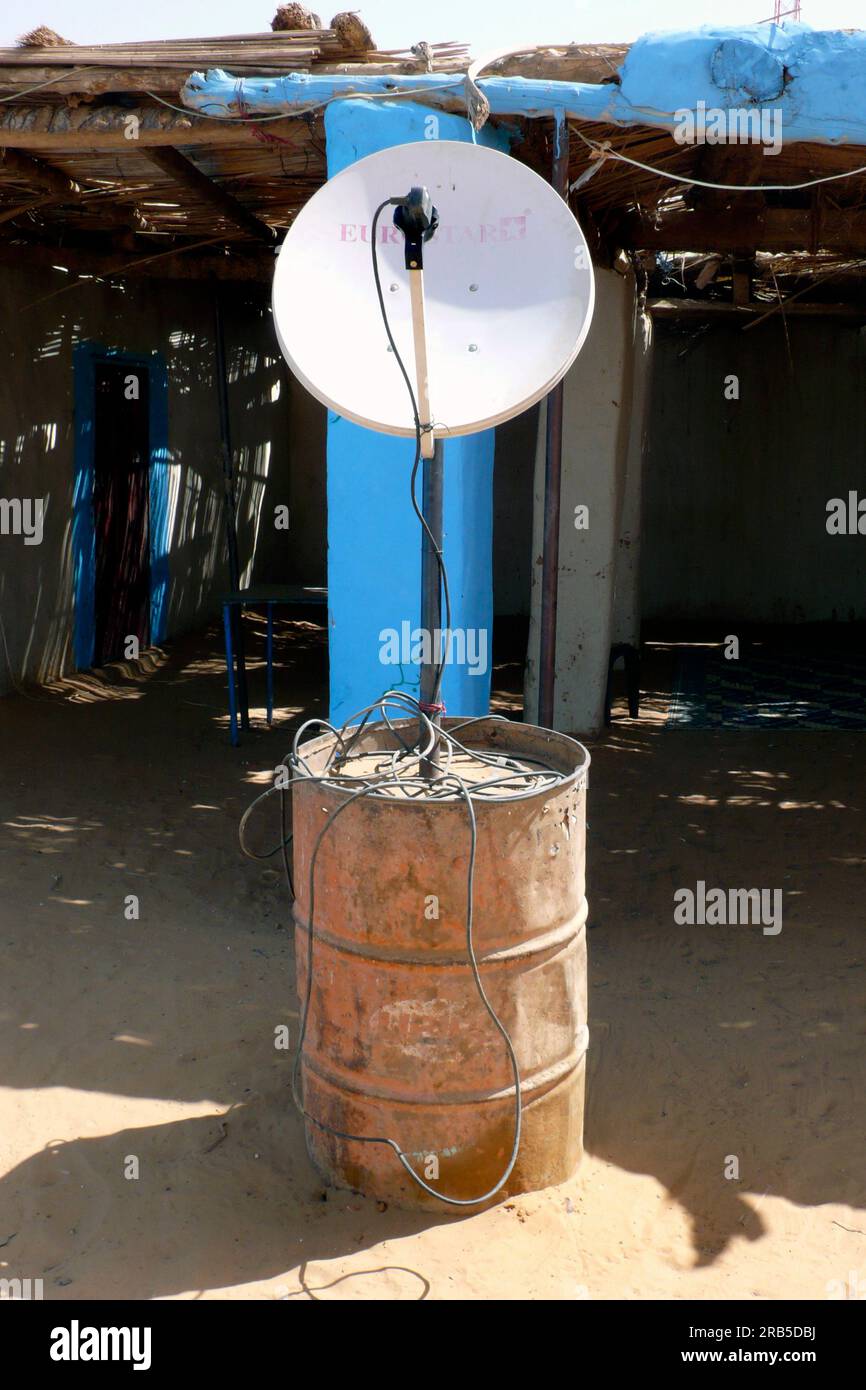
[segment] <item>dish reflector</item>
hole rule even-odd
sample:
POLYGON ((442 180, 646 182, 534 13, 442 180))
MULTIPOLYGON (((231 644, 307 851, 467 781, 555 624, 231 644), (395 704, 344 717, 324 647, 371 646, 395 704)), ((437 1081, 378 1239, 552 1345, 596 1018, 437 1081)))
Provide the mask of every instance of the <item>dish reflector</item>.
MULTIPOLYGON (((379 151, 351 165, 322 186, 298 214, 278 254, 273 290, 273 310, 278 341, 290 367, 311 393, 338 414, 382 433, 415 436, 408 393, 387 339, 373 280, 370 232, 375 209, 388 197, 404 196, 412 186, 426 185, 439 214, 439 228, 423 253, 430 397, 437 438, 482 431, 523 411, 551 390, 572 364, 588 332, 595 296, 590 254, 577 221, 556 191, 532 170, 498 151, 462 142, 422 141, 379 151)), ((415 370, 409 284, 402 233, 393 225, 393 208, 384 208, 377 230, 380 278, 392 333, 414 385, 415 370)))

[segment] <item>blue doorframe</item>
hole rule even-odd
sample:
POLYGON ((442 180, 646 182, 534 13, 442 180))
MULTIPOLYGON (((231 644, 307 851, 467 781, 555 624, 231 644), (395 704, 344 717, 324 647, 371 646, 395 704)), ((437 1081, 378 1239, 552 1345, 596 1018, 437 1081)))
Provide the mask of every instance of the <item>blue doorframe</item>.
POLYGON ((73 350, 74 401, 74 471, 72 544, 74 600, 74 656, 76 669, 85 669, 93 665, 95 645, 95 590, 96 544, 93 505, 94 460, 95 369, 98 362, 120 364, 149 373, 149 446, 150 641, 153 645, 162 640, 166 632, 169 570, 168 549, 168 477, 169 469, 167 383, 167 367, 162 353, 134 354, 111 349, 97 342, 89 341, 78 344, 73 350))

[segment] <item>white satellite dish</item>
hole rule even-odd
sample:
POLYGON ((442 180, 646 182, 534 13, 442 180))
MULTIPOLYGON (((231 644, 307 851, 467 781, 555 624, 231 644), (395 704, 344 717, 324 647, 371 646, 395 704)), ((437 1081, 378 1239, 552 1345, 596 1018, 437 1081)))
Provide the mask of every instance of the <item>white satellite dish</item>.
MULTIPOLYGON (((389 148, 359 160, 326 183, 298 214, 279 252, 273 290, 275 330, 290 368, 313 395, 338 414, 382 433, 414 436, 415 430, 407 389, 388 342, 374 286, 370 234, 374 211, 386 198, 404 196, 412 186, 426 187, 439 215, 439 227, 424 249, 425 322, 430 414, 436 439, 483 431, 525 410, 553 388, 574 360, 588 332, 595 298, 591 258, 579 225, 560 195, 531 169, 502 153, 469 143, 427 140, 389 148)), ((417 373, 410 288, 403 235, 393 223, 393 208, 384 209, 377 230, 379 268, 389 322, 398 349, 413 380, 417 373)))

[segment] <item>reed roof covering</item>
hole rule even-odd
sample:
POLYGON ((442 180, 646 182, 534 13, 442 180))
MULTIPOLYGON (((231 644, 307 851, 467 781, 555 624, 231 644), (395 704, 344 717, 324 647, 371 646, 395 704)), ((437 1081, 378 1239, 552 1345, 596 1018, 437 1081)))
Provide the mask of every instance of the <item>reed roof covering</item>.
MULTIPOLYGON (((243 113, 230 120, 208 119, 183 108, 180 93, 191 71, 221 68, 240 79, 290 73, 465 73, 471 61, 467 47, 455 42, 420 44, 401 50, 378 50, 362 24, 339 25, 337 15, 329 26, 181 40, 86 46, 50 39, 0 51, 0 263, 55 264, 59 256, 91 274, 99 272, 270 277, 274 248, 296 213, 327 177, 322 110, 276 120, 243 113)), ((771 270, 776 283, 797 285, 812 272, 821 281, 836 267, 842 285, 866 263, 866 173, 802 190, 731 193, 704 184, 797 184, 866 166, 866 147, 793 143, 768 160, 759 146, 678 144, 665 130, 570 120, 569 195, 597 257, 611 263, 621 247, 651 275, 665 255, 682 254, 684 268, 695 267, 699 293, 712 297, 727 280, 702 270, 708 259, 747 261, 761 294, 771 270)), ((486 68, 484 76, 512 76, 567 83, 616 83, 629 46, 568 44, 516 54, 486 68)), ((509 118, 513 154, 549 178, 555 150, 551 119, 509 118)), ((283 6, 288 15, 302 12, 302 6, 283 6)), ((463 109, 458 88, 451 109, 463 109)))

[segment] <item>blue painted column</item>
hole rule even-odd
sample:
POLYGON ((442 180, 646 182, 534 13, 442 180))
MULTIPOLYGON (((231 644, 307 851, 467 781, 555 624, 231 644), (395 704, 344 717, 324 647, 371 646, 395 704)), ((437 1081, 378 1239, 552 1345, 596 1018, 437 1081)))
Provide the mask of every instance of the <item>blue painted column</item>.
MULTIPOLYGON (((330 720, 337 725, 392 687, 419 694, 419 650, 421 555, 421 528, 410 502, 410 479, 415 442, 379 434, 328 413, 327 458, 330 720)), ((445 448, 444 491, 444 551, 452 603, 452 656, 443 678, 443 699, 449 714, 484 715, 489 709, 492 630, 492 490, 494 431, 447 441, 445 448)), ((341 100, 327 106, 325 121, 329 178, 359 159, 384 148, 423 139, 437 129, 440 140, 472 140, 468 120, 409 103, 341 100)), ((479 140, 505 151, 508 143, 501 133, 485 128, 479 140)), ((420 467, 416 491, 420 506, 422 488, 420 467)))

